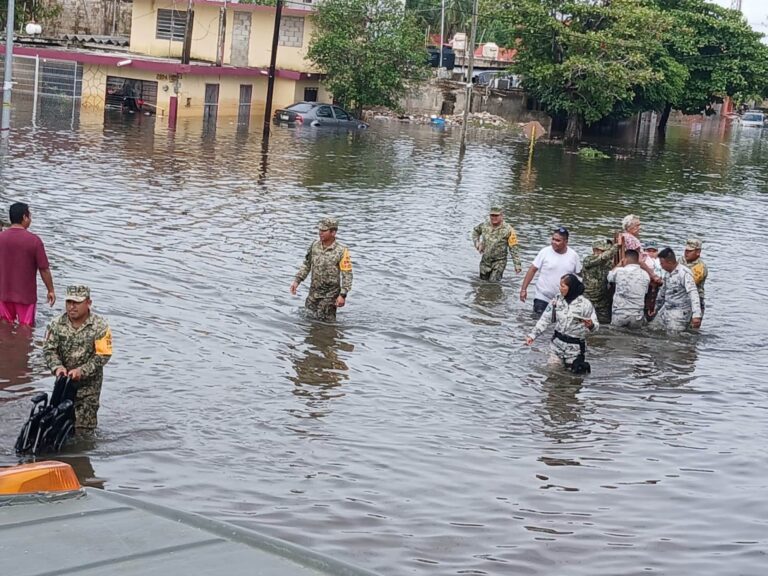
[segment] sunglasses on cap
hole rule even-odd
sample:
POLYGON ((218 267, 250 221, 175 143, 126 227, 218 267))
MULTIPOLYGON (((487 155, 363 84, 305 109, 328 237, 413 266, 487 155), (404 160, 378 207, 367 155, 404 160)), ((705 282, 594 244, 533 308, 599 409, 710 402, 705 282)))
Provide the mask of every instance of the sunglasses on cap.
POLYGON ((567 238, 569 236, 569 232, 567 228, 561 226, 554 229, 553 232, 554 233, 561 235, 567 238))

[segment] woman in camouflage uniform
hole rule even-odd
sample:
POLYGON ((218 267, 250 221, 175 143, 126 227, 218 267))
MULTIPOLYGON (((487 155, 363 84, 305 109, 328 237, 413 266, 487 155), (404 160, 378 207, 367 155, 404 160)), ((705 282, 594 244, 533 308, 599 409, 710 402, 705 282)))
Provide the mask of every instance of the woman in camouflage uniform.
POLYGON ((550 348, 553 359, 569 368, 579 359, 583 364, 586 349, 585 342, 585 336, 598 330, 599 322, 593 305, 587 298, 583 296, 584 286, 575 274, 567 274, 562 277, 560 283, 560 294, 551 301, 532 331, 526 338, 526 344, 531 345, 547 328, 550 324, 554 324, 555 329, 550 348))

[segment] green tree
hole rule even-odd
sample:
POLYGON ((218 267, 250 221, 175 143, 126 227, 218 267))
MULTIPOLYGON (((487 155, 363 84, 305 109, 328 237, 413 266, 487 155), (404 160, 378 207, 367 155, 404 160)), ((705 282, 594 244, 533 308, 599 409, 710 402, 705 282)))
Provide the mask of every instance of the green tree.
POLYGON ((712 104, 723 101, 724 97, 732 97, 738 101, 767 96, 768 92, 768 47, 761 42, 762 34, 755 32, 738 11, 724 8, 703 0, 656 0, 657 6, 669 17, 673 18, 675 25, 665 40, 668 53, 688 70, 688 77, 683 90, 677 97, 670 95, 661 108, 663 112, 658 129, 664 133, 670 112, 674 108, 688 114, 696 114, 711 109, 712 104))
MULTIPOLYGON (((518 50, 512 71, 522 76, 523 87, 552 113, 567 116, 566 141, 572 144, 580 139, 585 124, 591 124, 611 115, 626 115, 648 100, 657 102, 672 95, 677 96, 685 77, 685 70, 666 56, 663 39, 674 23, 645 0, 510 0, 501 6, 497 18, 508 20, 514 29, 518 50)), ((483 10, 494 10, 486 3, 483 10)))
POLYGON ((315 27, 308 51, 308 57, 327 74, 324 83, 336 99, 360 115, 364 106, 379 105, 396 108, 400 98, 406 91, 408 83, 426 78, 429 72, 423 35, 412 15, 406 13, 400 0, 324 0, 313 17, 315 27))
MULTIPOLYGON (((14 26, 15 30, 23 30, 26 24, 32 21, 40 23, 57 16, 61 13, 62 7, 54 1, 38 0, 16 0, 14 7, 14 26)), ((0 0, 0 26, 4 36, 7 23, 7 18, 8 0, 0 0)))

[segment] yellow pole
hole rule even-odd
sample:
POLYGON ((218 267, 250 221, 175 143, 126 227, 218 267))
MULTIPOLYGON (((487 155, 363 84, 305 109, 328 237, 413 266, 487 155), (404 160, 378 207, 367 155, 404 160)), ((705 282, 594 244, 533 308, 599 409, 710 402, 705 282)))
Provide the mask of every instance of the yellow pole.
POLYGON ((528 172, 530 173, 536 137, 536 128, 535 124, 532 128, 531 137, 531 141, 529 149, 528 168, 528 172))

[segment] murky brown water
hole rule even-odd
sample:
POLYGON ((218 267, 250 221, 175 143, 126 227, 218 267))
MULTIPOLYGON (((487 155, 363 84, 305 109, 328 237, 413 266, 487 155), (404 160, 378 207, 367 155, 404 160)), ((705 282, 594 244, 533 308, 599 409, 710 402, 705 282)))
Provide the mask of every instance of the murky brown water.
MULTIPOLYGON (((470 145, 460 167, 456 134, 416 127, 376 126, 363 135, 277 130, 264 162, 258 122, 249 133, 222 120, 217 133, 189 123, 172 136, 143 118, 101 126, 84 117, 79 124, 16 129, 2 158, 0 205, 22 198, 33 205, 33 230, 45 239, 60 298, 67 283, 90 283, 96 308, 112 321, 116 354, 107 371, 97 440, 77 445, 66 458, 88 483, 258 529, 388 575, 496 575, 761 574, 768 562, 768 478, 764 254, 768 144, 757 132, 674 129, 665 144, 605 149, 626 159, 584 161, 556 146, 538 146, 531 174, 526 171, 526 144, 495 134, 470 145), (503 204, 522 241, 526 263, 546 243, 550 227, 563 223, 573 229, 572 245, 584 255, 595 234, 608 234, 630 211, 642 215, 644 235, 680 249, 688 233, 702 235, 709 269, 706 316, 701 334, 673 340, 603 331, 591 341, 593 374, 582 382, 545 369, 546 340, 529 350, 521 344, 533 319, 516 297, 521 277, 508 273, 501 286, 480 283, 469 231, 496 201, 503 204), (340 238, 352 247, 356 284, 336 326, 306 320, 287 288, 314 234, 315 221, 329 213, 341 218, 340 238)), ((16 462, 11 446, 27 409, 27 391, 50 388, 39 350, 45 323, 63 308, 63 301, 52 311, 43 305, 32 336, 0 327, 0 465, 16 462)))

